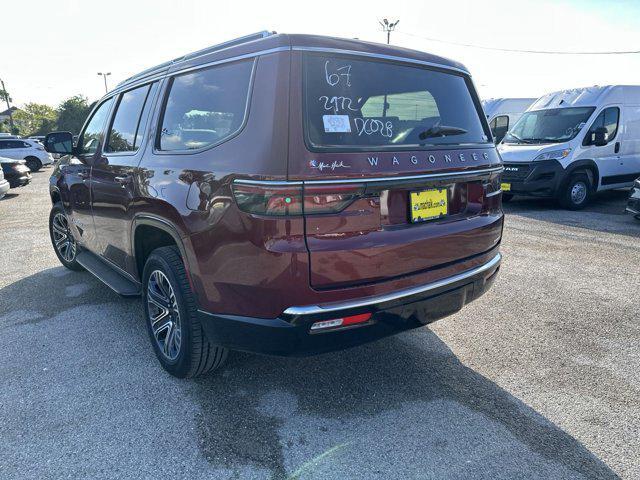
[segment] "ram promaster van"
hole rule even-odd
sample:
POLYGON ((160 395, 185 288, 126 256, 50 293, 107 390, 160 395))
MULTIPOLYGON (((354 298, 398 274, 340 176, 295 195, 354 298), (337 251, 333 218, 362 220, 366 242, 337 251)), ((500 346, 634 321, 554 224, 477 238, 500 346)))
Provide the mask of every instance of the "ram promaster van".
POLYGON ((171 374, 182 377, 202 374, 221 365, 229 349, 276 355, 307 355, 349 347, 423 325, 455 312, 484 293, 498 275, 503 218, 499 178, 502 166, 469 74, 461 64, 421 52, 358 41, 313 36, 260 33, 190 54, 128 78, 98 102, 87 120, 74 147, 70 132, 56 132, 45 137, 48 151, 71 156, 60 161, 50 181, 50 235, 58 259, 71 270, 86 269, 123 296, 141 296, 150 339, 160 364, 171 374))
POLYGON ((514 125, 521 116, 530 106, 536 99, 534 98, 496 98, 492 99, 486 99, 481 102, 494 138, 494 143, 499 143, 503 139, 510 127, 514 125))
POLYGON ((635 179, 640 176, 640 86, 626 86, 618 85, 568 90, 552 93, 539 98, 510 130, 498 148, 505 165, 502 188, 505 192, 504 199, 508 200, 515 194, 555 197, 567 208, 578 209, 585 207, 594 193, 604 190, 631 187, 635 179))

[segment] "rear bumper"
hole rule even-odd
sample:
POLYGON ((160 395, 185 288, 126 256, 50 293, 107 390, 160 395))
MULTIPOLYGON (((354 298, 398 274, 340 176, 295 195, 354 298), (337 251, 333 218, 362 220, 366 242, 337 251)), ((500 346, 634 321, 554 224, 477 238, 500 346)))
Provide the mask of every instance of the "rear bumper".
POLYGON ((266 319, 214 314, 198 310, 199 319, 209 339, 212 343, 232 349, 264 354, 286 356, 305 356, 343 349, 369 342, 430 323, 459 311, 463 306, 479 297, 488 290, 497 276, 501 260, 499 253, 488 262, 471 270, 425 285, 384 295, 331 304, 294 307, 289 308, 277 319, 266 319), (328 331, 311 333, 310 326, 317 321, 339 318, 363 313, 373 313, 371 320, 367 323, 328 331))
POLYGON ((512 186, 507 193, 544 197, 555 197, 563 180, 565 170, 557 160, 547 160, 534 162, 505 164, 505 168, 501 178, 503 183, 508 183, 512 186))

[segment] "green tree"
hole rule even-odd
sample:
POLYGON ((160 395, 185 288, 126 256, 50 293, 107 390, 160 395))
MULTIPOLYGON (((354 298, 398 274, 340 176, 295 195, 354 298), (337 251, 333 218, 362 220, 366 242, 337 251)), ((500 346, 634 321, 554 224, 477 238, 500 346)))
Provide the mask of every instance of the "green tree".
POLYGON ((32 103, 27 104, 21 109, 16 111, 13 116, 14 124, 19 134, 23 136, 39 135, 43 135, 55 130, 57 116, 57 112, 51 107, 45 104, 32 103))
POLYGON ((81 95, 77 95, 67 99, 60 104, 57 110, 58 115, 57 122, 57 129, 61 131, 69 131, 74 134, 78 134, 90 110, 90 106, 86 97, 81 95))

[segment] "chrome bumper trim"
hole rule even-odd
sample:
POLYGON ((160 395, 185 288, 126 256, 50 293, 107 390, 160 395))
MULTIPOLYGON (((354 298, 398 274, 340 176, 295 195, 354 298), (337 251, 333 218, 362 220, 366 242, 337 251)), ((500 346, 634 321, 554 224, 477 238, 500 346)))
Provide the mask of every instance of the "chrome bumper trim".
POLYGON ((295 316, 319 314, 351 309, 389 302, 438 289, 467 279, 491 269, 500 263, 502 257, 500 252, 485 264, 455 275, 428 284, 410 288, 387 294, 348 301, 320 305, 298 306, 290 307, 285 310, 283 314, 295 316))

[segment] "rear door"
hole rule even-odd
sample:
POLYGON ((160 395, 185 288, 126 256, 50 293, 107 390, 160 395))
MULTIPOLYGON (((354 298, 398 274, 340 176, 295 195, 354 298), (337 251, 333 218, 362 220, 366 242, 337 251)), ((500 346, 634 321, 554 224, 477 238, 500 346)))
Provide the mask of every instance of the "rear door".
POLYGON ((498 178, 501 167, 483 113, 468 76, 435 68, 353 57, 305 53, 299 60, 303 74, 302 119, 292 115, 292 129, 299 122, 304 126, 300 135, 292 134, 289 162, 289 179, 303 181, 306 239, 309 255, 311 286, 318 289, 338 288, 378 282, 426 271, 472 258, 493 249, 500 242, 501 230, 498 178))
POLYGON ((98 243, 98 253, 121 269, 131 273, 136 272, 131 249, 131 228, 135 195, 135 179, 136 171, 142 155, 145 126, 158 84, 147 84, 119 94, 116 98, 116 103, 109 127, 104 147, 101 154, 93 166, 91 183, 92 195, 92 210, 98 243))

